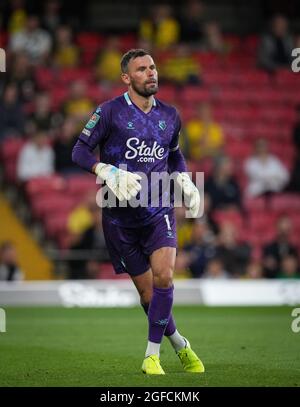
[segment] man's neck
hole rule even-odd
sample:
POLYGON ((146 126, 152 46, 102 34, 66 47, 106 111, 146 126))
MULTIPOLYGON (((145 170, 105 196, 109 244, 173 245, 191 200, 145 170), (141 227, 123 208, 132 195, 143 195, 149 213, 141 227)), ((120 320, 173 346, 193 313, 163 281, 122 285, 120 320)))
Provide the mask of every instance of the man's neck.
POLYGON ((140 108, 140 109, 146 113, 147 113, 151 110, 153 103, 154 100, 153 95, 146 97, 139 95, 135 92, 130 89, 129 89, 128 93, 130 98, 134 104, 140 108))

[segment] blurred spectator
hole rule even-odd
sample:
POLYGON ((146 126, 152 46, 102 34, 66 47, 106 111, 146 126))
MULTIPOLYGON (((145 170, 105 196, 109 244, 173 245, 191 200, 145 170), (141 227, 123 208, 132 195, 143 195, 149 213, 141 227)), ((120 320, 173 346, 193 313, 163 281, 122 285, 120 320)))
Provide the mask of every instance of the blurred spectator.
POLYGON ((233 164, 232 160, 228 157, 224 156, 216 162, 215 167, 213 174, 209 177, 205 184, 205 189, 206 193, 210 196, 211 202, 211 206, 212 210, 219 209, 225 209, 232 208, 241 209, 241 193, 240 188, 237 181, 234 176, 234 171, 233 164))
POLYGON ((188 158, 197 161, 205 157, 214 157, 220 155, 224 142, 224 138, 223 131, 220 125, 215 122, 213 118, 211 108, 208 103, 204 103, 199 106, 198 113, 198 117, 187 122, 186 127, 186 131, 188 142, 188 158))
POLYGON ((72 117, 67 117, 63 124, 61 133, 59 133, 58 137, 54 143, 53 147, 55 156, 55 170, 60 173, 64 174, 68 174, 72 173, 81 172, 81 170, 78 166, 73 163, 72 158, 72 151, 78 135, 77 130, 77 123, 72 117))
POLYGON ((139 34, 141 39, 147 40, 154 44, 158 49, 164 49, 169 47, 175 44, 179 41, 180 33, 180 27, 178 22, 173 16, 172 9, 170 5, 166 4, 159 4, 151 8, 152 14, 151 18, 146 19, 142 20, 140 27, 139 34))
POLYGON ((299 104, 296 108, 296 112, 297 116, 295 125, 293 131, 293 140, 295 148, 295 155, 293 167, 291 172, 291 176, 289 186, 286 188, 290 191, 295 192, 300 192, 300 106, 299 104))
POLYGON ((186 211, 185 207, 181 206, 176 208, 176 216, 177 236, 178 248, 181 249, 186 245, 190 243, 191 242, 193 226, 192 219, 188 218, 186 218, 186 211))
POLYGON ((245 275, 247 267, 250 261, 251 253, 251 248, 248 243, 244 242, 238 242, 238 232, 234 224, 228 223, 223 223, 220 228, 220 233, 218 237, 219 243, 216 248, 216 257, 221 260, 223 264, 226 271, 233 277, 240 277, 245 275))
POLYGON ((18 156, 17 171, 18 179, 21 181, 27 181, 35 177, 43 176, 47 176, 53 174, 54 170, 54 153, 52 147, 48 145, 47 135, 39 130, 32 138, 32 140, 27 142, 21 150, 19 157, 18 156))
POLYGON ((35 100, 34 109, 33 113, 29 116, 29 120, 34 122, 37 129, 44 131, 48 131, 58 126, 59 122, 59 116, 52 113, 50 103, 50 98, 48 93, 40 93, 36 95, 35 100))
POLYGON ((77 67, 79 60, 79 48, 73 43, 72 38, 72 32, 70 27, 66 25, 57 28, 55 32, 54 52, 53 55, 54 62, 57 67, 64 68, 77 67))
POLYGON ((56 0, 49 0, 45 2, 44 7, 44 12, 42 18, 42 26, 54 37, 55 33, 57 29, 61 24, 62 23, 61 18, 61 6, 60 1, 56 0))
POLYGON ((72 279, 77 279, 96 278, 96 272, 100 270, 98 265, 100 261, 108 261, 109 258, 106 246, 102 225, 102 213, 96 203, 92 209, 91 207, 92 219, 92 225, 84 232, 79 241, 79 242, 71 247, 72 250, 82 252, 82 259, 79 259, 70 261, 70 273, 69 277, 72 279))
POLYGON ((10 281, 19 280, 23 279, 23 272, 19 269, 17 258, 17 254, 15 246, 12 242, 6 241, 0 245, 0 281, 10 281))
POLYGON ((292 59, 291 54, 293 47, 293 39, 288 30, 288 20, 282 15, 277 15, 272 18, 271 23, 270 31, 263 35, 259 46, 258 55, 258 63, 261 67, 271 71, 281 67, 290 66, 292 59))
POLYGON ((64 111, 67 116, 71 116, 78 121, 78 127, 81 131, 81 128, 91 113, 94 107, 91 101, 86 94, 87 90, 86 83, 81 80, 77 80, 79 81, 74 81, 71 85, 70 91, 70 95, 64 106, 64 111))
POLYGON ((216 235, 219 233, 219 226, 215 221, 213 215, 211 200, 210 196, 206 193, 204 195, 204 212, 201 218, 201 219, 202 222, 206 222, 213 233, 216 235))
POLYGON ((120 77, 121 73, 120 68, 120 61, 122 57, 122 53, 120 51, 120 42, 118 37, 115 36, 108 39, 105 47, 102 51, 99 57, 96 68, 96 77, 99 81, 110 84, 111 83, 115 83, 120 81, 120 77))
POLYGON ((205 23, 204 27, 204 31, 203 38, 201 42, 201 50, 205 52, 213 52, 221 54, 224 54, 229 51, 229 47, 226 43, 224 39, 220 28, 218 23, 214 21, 209 22, 205 23))
POLYGON ((95 191, 91 191, 87 193, 87 194, 79 205, 71 211, 68 217, 67 226, 68 232, 70 233, 72 242, 73 244, 77 243, 80 237, 93 223, 92 210, 94 208, 96 201, 95 195, 95 191))
POLYGON ((205 271, 203 275, 203 278, 210 279, 227 279, 229 276, 227 272, 224 268, 224 266, 221 260, 217 258, 212 258, 214 259, 209 260, 205 269, 205 271))
POLYGON ((15 84, 11 83, 12 84, 7 84, 4 90, 3 98, 1 98, 0 105, 0 141, 8 136, 19 136, 23 135, 25 118, 22 107, 19 101, 17 88, 15 84))
POLYGON ((24 30, 25 26, 26 26, 27 14, 25 7, 24 0, 11 0, 10 3, 10 7, 11 9, 9 18, 8 23, 8 31, 10 35, 11 35, 24 30))
POLYGON ((11 51, 16 52, 25 51, 28 55, 33 63, 40 64, 44 62, 48 56, 51 50, 52 41, 50 36, 48 32, 40 28, 40 22, 38 16, 30 15, 27 20, 25 29, 22 31, 20 31, 11 36, 10 41, 10 47, 11 51))
POLYGON ((259 279, 263 277, 263 269, 262 264, 258 261, 252 261, 247 267, 246 269, 245 278, 250 279, 259 279))
POLYGON ((191 278, 198 278, 202 276, 209 260, 215 256, 214 237, 211 231, 208 226, 206 222, 195 222, 193 226, 191 243, 184 247, 184 251, 189 257, 189 262, 188 266, 191 273, 191 278))
POLYGON ((203 2, 199 0, 189 0, 184 6, 181 13, 180 22, 180 38, 182 42, 188 43, 194 45, 199 46, 203 33, 202 28, 204 20, 203 17, 205 7, 203 2))
POLYGON ((256 141, 253 156, 247 159, 245 163, 245 171, 249 181, 246 192, 248 196, 255 197, 266 193, 282 191, 289 179, 289 174, 287 170, 280 160, 268 151, 268 142, 264 139, 260 139, 256 141))
POLYGON ((298 256, 297 248, 291 243, 290 239, 292 228, 290 217, 284 216, 278 220, 277 225, 277 236, 275 240, 268 244, 263 248, 263 254, 264 276, 268 278, 273 278, 278 276, 280 272, 280 266, 283 259, 287 256, 293 256, 297 258, 298 256))
POLYGON ((198 63, 194 60, 188 47, 188 46, 182 43, 183 44, 178 44, 175 50, 175 53, 168 58, 161 64, 160 71, 160 76, 164 79, 172 82, 178 85, 191 84, 200 84, 200 68, 198 63))
POLYGON ((15 53, 11 61, 11 66, 7 74, 7 79, 9 82, 13 82, 17 85, 19 92, 20 102, 29 102, 33 100, 35 93, 37 87, 34 75, 33 67, 30 60, 28 55, 24 51, 15 53))
POLYGON ((281 262, 280 272, 279 273, 278 277, 280 278, 291 279, 300 278, 299 269, 298 258, 292 255, 286 255, 288 256, 284 256, 281 262))

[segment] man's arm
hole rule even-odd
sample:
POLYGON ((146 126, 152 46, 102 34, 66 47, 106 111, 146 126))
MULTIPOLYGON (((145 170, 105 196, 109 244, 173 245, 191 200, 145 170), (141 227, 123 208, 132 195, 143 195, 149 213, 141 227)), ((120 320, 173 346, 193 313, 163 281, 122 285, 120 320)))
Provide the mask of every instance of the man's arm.
POLYGON ((191 213, 192 217, 197 217, 200 209, 200 194, 198 190, 190 178, 187 172, 187 168, 185 160, 181 151, 179 147, 179 138, 181 122, 179 117, 177 113, 176 120, 176 124, 174 134, 171 141, 170 146, 168 161, 168 168, 170 173, 178 172, 177 181, 183 192, 185 196, 189 197, 188 207, 191 213))
POLYGON ((73 148, 72 154, 72 158, 73 162, 80 166, 82 168, 90 172, 95 173, 95 169, 98 162, 93 153, 93 149, 89 146, 80 140, 77 140, 77 141, 73 148))
POLYGON ((185 160, 183 155, 179 147, 179 145, 176 149, 172 150, 170 150, 168 160, 168 164, 169 172, 172 173, 177 171, 180 172, 187 172, 187 168, 185 160))
POLYGON ((109 113, 109 108, 105 107, 101 108, 98 108, 92 116, 80 135, 78 140, 73 149, 72 154, 72 160, 81 167, 86 170, 99 176, 107 185, 120 201, 124 200, 128 200, 137 195, 141 188, 141 186, 139 182, 141 178, 139 175, 120 169, 110 164, 99 162, 94 155, 93 152, 97 144, 104 142, 107 138, 109 134, 109 128, 111 120, 109 113))

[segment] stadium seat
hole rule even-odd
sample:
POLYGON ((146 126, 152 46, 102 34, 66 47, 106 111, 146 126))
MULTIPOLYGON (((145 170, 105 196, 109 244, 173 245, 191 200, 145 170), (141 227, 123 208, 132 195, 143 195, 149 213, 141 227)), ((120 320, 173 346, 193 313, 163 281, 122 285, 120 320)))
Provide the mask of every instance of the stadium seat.
POLYGON ((160 86, 158 96, 158 98, 168 103, 173 104, 176 102, 176 91, 174 87, 172 86, 168 86, 162 85, 164 86, 160 86))
POLYGON ((36 197, 36 199, 32 201, 32 210, 33 214, 36 218, 41 219, 61 213, 66 213, 73 209, 77 205, 78 201, 72 197, 68 196, 65 196, 65 194, 56 192, 57 193, 52 193, 44 194, 40 197, 36 197))
POLYGON ((50 90, 53 86, 55 83, 56 75, 53 70, 48 68, 42 67, 38 67, 35 72, 35 77, 39 88, 43 90, 50 90))
POLYGON ((0 147, 1 155, 1 159, 3 163, 4 171, 4 175, 5 179, 9 182, 16 183, 17 179, 16 171, 18 156, 20 152, 26 141, 22 139, 16 138, 8 138, 1 143, 0 147))
POLYGON ((91 69, 89 68, 65 68, 60 70, 57 79, 58 83, 63 86, 68 86, 74 81, 85 81, 86 83, 91 82, 92 82, 93 78, 93 73, 91 69))
POLYGON ((270 80, 269 75, 265 72, 257 69, 253 69, 251 70, 242 70, 239 72, 234 74, 234 82, 237 86, 241 86, 249 88, 256 89, 261 86, 270 86, 270 80))
POLYGON ((252 213, 265 211, 266 207, 265 199, 261 197, 257 197, 259 198, 245 198, 243 202, 244 209, 252 213))
POLYGON ((67 193, 67 195, 72 196, 79 196, 84 199, 85 194, 89 192, 90 191, 95 191, 100 188, 100 185, 96 184, 96 177, 91 174, 87 174, 85 175, 73 175, 69 177, 66 181, 67 185, 66 189, 67 193))
POLYGON ((236 210, 230 210, 232 209, 228 210, 215 210, 213 214, 213 217, 217 224, 221 225, 225 223, 229 223, 234 225, 239 232, 243 229, 244 222, 240 212, 236 210))
POLYGON ((178 101, 181 105, 183 107, 187 104, 195 104, 204 102, 208 102, 211 98, 211 93, 209 89, 207 88, 201 88, 193 86, 186 86, 182 91, 179 98, 178 97, 178 101))
POLYGON ((53 175, 45 177, 40 177, 34 178, 28 181, 25 187, 26 192, 29 198, 30 199, 34 199, 37 194, 42 194, 51 192, 56 191, 61 191, 65 188, 66 184, 65 179, 58 174, 53 175))
POLYGON ((203 74, 203 81, 206 86, 214 87, 217 86, 230 86, 234 81, 234 76, 235 75, 230 72, 225 72, 222 70, 218 71, 214 70, 206 70, 203 74))
POLYGON ((300 85, 298 76, 293 72, 289 69, 281 69, 277 70, 275 78, 278 85, 283 88, 286 87, 294 87, 298 89, 299 92, 300 88, 300 85))
POLYGON ((291 211, 295 212, 299 213, 300 209, 300 197, 296 194, 281 194, 279 195, 274 195, 271 201, 271 207, 273 211, 280 212, 286 212, 288 215, 291 211))
POLYGON ((59 214, 45 217, 44 223, 47 236, 50 238, 52 238, 56 239, 61 233, 65 233, 67 227, 68 213, 66 212, 63 213, 59 213, 59 214))

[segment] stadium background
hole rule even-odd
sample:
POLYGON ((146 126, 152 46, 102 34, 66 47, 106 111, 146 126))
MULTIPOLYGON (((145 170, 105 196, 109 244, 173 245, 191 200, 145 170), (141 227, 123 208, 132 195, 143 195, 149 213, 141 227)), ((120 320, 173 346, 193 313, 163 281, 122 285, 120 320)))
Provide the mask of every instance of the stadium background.
POLYGON ((0 206, 0 281, 0 304, 6 311, 7 332, 3 334, 3 321, 0 320, 0 386, 300 386, 298 312, 292 310, 299 302, 300 192, 300 73, 292 72, 291 48, 300 47, 300 10, 298 1, 251 1, 221 0, 177 2, 101 1, 38 1, 6 0, 0 4, 0 47, 6 50, 7 73, 0 73, 0 163, 1 183, 0 206), (200 378, 183 375, 170 349, 163 342, 162 359, 168 375, 163 378, 145 378, 139 372, 145 341, 146 321, 127 276, 114 276, 105 247, 98 208, 95 204, 96 185, 94 177, 75 167, 71 161, 72 145, 96 105, 125 91, 119 80, 119 63, 122 53, 133 47, 143 47, 152 53, 159 70, 160 86, 157 97, 176 106, 182 117, 181 146, 191 171, 205 171, 205 215, 198 221, 187 221, 179 209, 177 215, 179 246, 176 268, 175 316, 179 326, 186 334, 204 362, 207 373, 200 378), (262 189, 249 188, 248 167, 262 189), (270 35, 270 20, 279 13, 283 16, 272 20, 281 36, 270 35), (270 307, 212 307, 216 305, 274 305, 270 307), (70 308, 47 307, 43 305, 64 305, 70 308), (79 309, 74 306, 97 308, 79 309))
MULTIPOLYGON (((176 106, 182 118, 181 146, 191 171, 205 171, 205 217, 196 223, 185 220, 183 212, 178 210, 179 249, 176 276, 181 278, 198 277, 226 278, 299 277, 299 264, 297 253, 300 246, 299 122, 299 76, 291 70, 291 48, 299 47, 299 6, 296 1, 282 2, 260 1, 250 3, 226 1, 176 3, 130 2, 73 2, 71 10, 66 2, 52 0, 42 5, 38 2, 10 1, 1 3, 1 47, 6 50, 7 72, 1 74, 1 220, 2 264, 17 256, 17 265, 26 280, 77 278, 114 278, 99 225, 99 212, 94 203, 95 183, 94 177, 83 172, 71 162, 72 145, 95 106, 103 101, 123 93, 124 88, 119 79, 119 61, 122 54, 131 47, 144 47, 152 53, 158 66, 160 78, 159 98, 176 106), (266 140, 271 153, 282 162, 283 167, 277 166, 267 182, 278 177, 277 193, 268 192, 266 185, 257 191, 249 190, 246 163, 254 152, 254 145, 259 138, 266 140), (282 37, 283 51, 278 57, 270 51, 270 18, 282 12, 285 19, 282 37), (281 224, 283 245, 276 249, 269 244, 277 239, 277 219, 285 217, 281 224), (38 44, 23 41, 31 35, 38 44)), ((264 178, 259 165, 254 177, 264 178)), ((21 275, 17 271, 11 275, 13 279, 21 275)))

